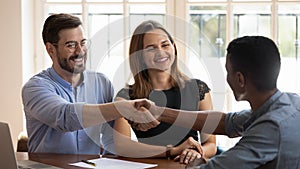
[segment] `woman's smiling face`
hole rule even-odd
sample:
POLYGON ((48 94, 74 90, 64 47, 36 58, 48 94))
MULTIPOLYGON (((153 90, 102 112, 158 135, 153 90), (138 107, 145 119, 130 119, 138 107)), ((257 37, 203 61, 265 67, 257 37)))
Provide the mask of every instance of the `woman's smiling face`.
POLYGON ((174 62, 175 56, 175 50, 174 46, 171 42, 167 35, 163 30, 159 29, 154 29, 154 30, 147 32, 144 37, 143 41, 144 45, 143 56, 144 62, 146 65, 147 69, 153 69, 163 71, 171 71, 171 67, 174 62))

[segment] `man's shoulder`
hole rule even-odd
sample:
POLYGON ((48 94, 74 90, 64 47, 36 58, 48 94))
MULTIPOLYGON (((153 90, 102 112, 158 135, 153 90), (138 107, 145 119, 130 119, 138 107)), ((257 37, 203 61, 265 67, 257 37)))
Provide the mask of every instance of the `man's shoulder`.
POLYGON ((35 85, 48 84, 52 81, 47 70, 43 70, 43 71, 33 76, 25 83, 23 87, 35 85))
POLYGON ((300 120, 300 97, 298 94, 292 93, 283 92, 279 97, 279 98, 274 101, 269 107, 269 108, 268 112, 263 115, 261 119, 262 120, 266 120, 271 121, 280 126, 283 122, 285 122, 289 121, 292 123, 293 120, 290 119, 295 119, 295 118, 300 120))
POLYGON ((299 112, 300 110, 300 97, 299 95, 295 93, 283 92, 281 96, 279 98, 275 103, 273 107, 275 108, 273 109, 279 109, 280 111, 284 110, 284 112, 288 112, 289 114, 294 112, 295 113, 299 112))
POLYGON ((298 106, 299 109, 300 107, 300 95, 295 93, 292 93, 287 92, 283 93, 282 99, 283 99, 288 102, 296 106, 298 106))

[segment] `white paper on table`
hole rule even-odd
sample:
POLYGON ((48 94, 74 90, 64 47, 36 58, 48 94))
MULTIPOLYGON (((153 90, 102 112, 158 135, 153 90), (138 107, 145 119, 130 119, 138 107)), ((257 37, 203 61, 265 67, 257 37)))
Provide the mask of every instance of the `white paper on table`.
POLYGON ((136 162, 122 160, 106 158, 99 158, 97 159, 87 160, 96 164, 96 166, 95 167, 91 165, 82 162, 72 163, 68 165, 70 165, 87 168, 93 168, 98 169, 96 168, 103 169, 118 169, 122 168, 135 169, 143 169, 155 167, 158 165, 156 164, 151 164, 136 162))

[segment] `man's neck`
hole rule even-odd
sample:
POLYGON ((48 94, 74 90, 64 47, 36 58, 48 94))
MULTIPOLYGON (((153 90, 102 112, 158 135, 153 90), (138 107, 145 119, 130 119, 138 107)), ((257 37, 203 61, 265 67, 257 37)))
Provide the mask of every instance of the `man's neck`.
POLYGON ((266 102, 266 101, 279 89, 275 88, 274 89, 266 91, 257 91, 252 93, 252 97, 249 100, 250 105, 253 112, 254 112, 266 102))
POLYGON ((82 73, 71 73, 67 71, 60 68, 59 67, 57 71, 57 68, 54 67, 54 69, 57 73, 60 76, 65 80, 68 82, 74 87, 78 86, 82 81, 83 80, 82 73))

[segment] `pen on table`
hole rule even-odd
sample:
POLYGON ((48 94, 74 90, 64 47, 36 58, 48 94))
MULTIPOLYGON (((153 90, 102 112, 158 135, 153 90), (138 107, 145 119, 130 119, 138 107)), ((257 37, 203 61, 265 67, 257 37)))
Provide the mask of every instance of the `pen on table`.
POLYGON ((96 166, 96 164, 87 160, 81 160, 81 162, 94 166, 96 166))

